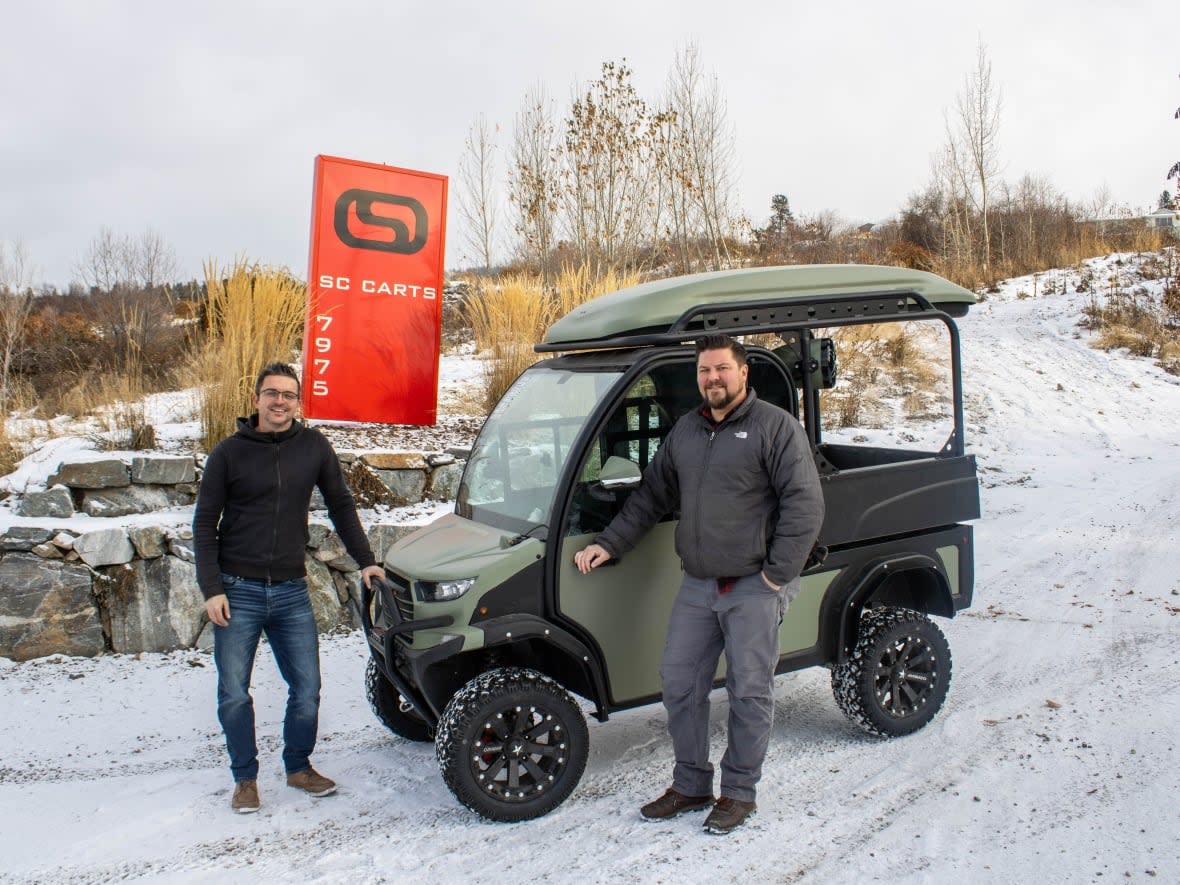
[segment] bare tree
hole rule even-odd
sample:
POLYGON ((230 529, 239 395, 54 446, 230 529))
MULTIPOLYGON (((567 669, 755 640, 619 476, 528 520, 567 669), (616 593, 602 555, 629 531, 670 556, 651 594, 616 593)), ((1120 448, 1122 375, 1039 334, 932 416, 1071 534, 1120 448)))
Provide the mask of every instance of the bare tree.
POLYGON ((469 130, 465 143, 464 154, 460 162, 458 180, 458 210, 465 223, 464 240, 482 263, 486 271, 490 271, 493 261, 498 214, 495 196, 495 133, 499 127, 490 127, 482 113, 469 130))
POLYGON ((158 232, 148 228, 135 240, 128 238, 126 242, 126 259, 132 282, 147 290, 155 290, 166 286, 177 279, 179 271, 179 264, 174 250, 158 232))
POLYGON ((177 276, 179 266, 174 250, 158 232, 148 229, 137 237, 116 234, 109 228, 103 226, 91 241, 75 269, 87 285, 99 291, 112 292, 120 288, 136 287, 148 290, 160 289, 177 276))
POLYGON ((31 284, 32 271, 25 246, 18 242, 10 246, 0 241, 0 420, 4 419, 10 406, 13 392, 11 375, 14 362, 35 297, 31 284))
POLYGON ((708 252, 708 260, 713 268, 720 269, 729 258, 728 241, 732 225, 734 136, 727 119, 727 107, 717 77, 703 74, 698 46, 691 42, 677 54, 668 80, 666 125, 660 129, 665 135, 668 158, 662 178, 662 191, 669 209, 671 235, 680 253, 687 257, 693 252, 693 241, 703 240, 708 252))
POLYGON ((509 197, 516 212, 516 229, 521 241, 521 256, 537 265, 548 285, 552 273, 551 254, 554 244, 558 183, 557 165, 554 155, 554 128, 551 103, 542 87, 538 86, 527 94, 521 111, 515 116, 511 167, 509 174, 509 197))
POLYGON ((650 111, 631 83, 631 69, 624 63, 605 62, 600 76, 582 95, 574 97, 562 144, 562 216, 565 232, 581 258, 601 261, 608 267, 634 267, 638 262, 640 244, 651 239, 658 166, 661 162, 659 134, 664 115, 650 111))
POLYGON ((117 236, 110 228, 103 226, 91 241, 75 268, 85 283, 92 288, 103 291, 111 291, 127 281, 128 276, 126 238, 117 236))
POLYGON ((989 215, 992 192, 999 174, 998 142, 1002 101, 1001 93, 992 80, 992 67, 984 44, 978 43, 975 67, 965 78, 963 91, 956 97, 955 118, 957 129, 953 136, 957 152, 956 167, 963 178, 964 187, 979 214, 982 236, 982 265, 986 274, 990 264, 991 252, 991 238, 989 215))

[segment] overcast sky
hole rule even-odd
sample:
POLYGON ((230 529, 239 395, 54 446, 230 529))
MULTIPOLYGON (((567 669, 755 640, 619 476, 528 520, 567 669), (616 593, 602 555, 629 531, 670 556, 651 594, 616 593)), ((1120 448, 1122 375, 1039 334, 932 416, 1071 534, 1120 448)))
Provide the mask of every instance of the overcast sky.
MULTIPOLYGON (((65 286, 99 228, 133 236, 152 228, 174 247, 184 276, 199 276, 203 261, 244 257, 306 273, 313 158, 322 153, 455 176, 467 130, 481 113, 499 126, 502 151, 510 146, 512 120, 528 90, 541 83, 562 109, 575 86, 594 80, 603 61, 627 59, 643 97, 657 102, 677 51, 694 41, 705 69, 719 77, 737 142, 740 209, 763 224, 772 194, 786 193, 797 215, 832 210, 853 223, 890 218, 930 179, 930 157, 944 141, 944 119, 974 62, 976 44, 985 44, 1003 97, 1000 149, 1004 180, 1014 183, 1025 173, 1044 175, 1069 198, 1088 202, 1103 185, 1117 201, 1148 210, 1168 184, 1163 175, 1180 157, 1180 122, 1171 118, 1180 101, 1180 4, 1175 0, 838 3, 605 0, 578 5, 552 0, 408 3, 403 0, 336 0, 320 3, 207 0, 202 3, 17 0, 5 4, 0 45, 0 241, 24 243, 40 281, 65 286)), ((471 260, 455 228, 454 183, 446 265, 453 269, 471 260)))

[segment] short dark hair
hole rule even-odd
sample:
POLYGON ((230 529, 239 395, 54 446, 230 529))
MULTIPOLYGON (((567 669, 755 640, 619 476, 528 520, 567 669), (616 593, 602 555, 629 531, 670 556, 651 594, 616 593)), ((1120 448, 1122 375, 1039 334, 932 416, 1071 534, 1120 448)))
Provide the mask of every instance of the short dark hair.
POLYGON ((296 381, 297 387, 297 393, 301 391, 301 386, 299 378, 295 371, 289 364, 281 362, 273 362, 262 368, 257 377, 255 382, 254 389, 255 396, 260 395, 264 379, 271 376, 281 376, 288 377, 296 381))
POLYGON ((696 353, 698 357, 703 351, 727 349, 731 351, 734 359, 739 367, 746 365, 747 361, 747 353, 745 347, 739 342, 727 335, 721 334, 711 334, 696 339, 696 353))

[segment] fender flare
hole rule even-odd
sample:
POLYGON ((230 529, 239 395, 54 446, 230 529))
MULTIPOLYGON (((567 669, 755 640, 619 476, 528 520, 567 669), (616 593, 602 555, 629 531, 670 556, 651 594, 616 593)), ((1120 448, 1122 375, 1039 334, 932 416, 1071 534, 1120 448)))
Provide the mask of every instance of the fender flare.
POLYGON ((572 634, 551 622, 537 616, 528 614, 514 614, 477 622, 473 625, 484 631, 484 649, 514 645, 524 640, 537 640, 549 646, 564 656, 584 673, 596 708, 595 717, 601 721, 607 721, 608 697, 605 679, 598 658, 592 650, 572 634))
POLYGON ((916 578, 927 586, 919 591, 923 597, 923 612, 952 617, 955 611, 948 578, 942 565, 933 557, 923 554, 906 554, 873 560, 862 569, 847 593, 841 595, 842 601, 837 609, 829 612, 829 618, 837 618, 836 643, 831 656, 835 663, 842 663, 855 645, 859 629, 860 613, 877 592, 899 576, 906 576, 911 579, 916 578))

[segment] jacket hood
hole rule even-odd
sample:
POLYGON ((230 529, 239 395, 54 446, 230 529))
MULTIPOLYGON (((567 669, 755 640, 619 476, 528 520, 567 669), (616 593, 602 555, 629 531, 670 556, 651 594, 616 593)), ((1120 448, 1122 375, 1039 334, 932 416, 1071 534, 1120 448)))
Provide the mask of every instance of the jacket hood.
POLYGON ((237 422, 237 436, 253 441, 271 444, 285 441, 292 438, 302 432, 304 425, 298 420, 294 420, 291 426, 286 430, 279 433, 266 432, 258 430, 258 414, 255 413, 247 417, 238 417, 237 422))

